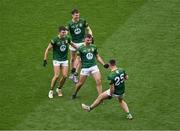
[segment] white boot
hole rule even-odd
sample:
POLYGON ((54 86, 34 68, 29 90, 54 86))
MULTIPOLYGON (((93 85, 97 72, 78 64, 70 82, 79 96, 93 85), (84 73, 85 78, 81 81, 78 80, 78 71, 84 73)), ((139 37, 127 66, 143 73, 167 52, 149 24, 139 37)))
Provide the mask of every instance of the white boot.
POLYGON ((53 98, 53 90, 50 90, 48 96, 50 99, 53 98))
POLYGON ((91 107, 84 104, 82 104, 82 108, 86 111, 90 112, 91 109, 89 108, 91 107))
POLYGON ((129 113, 128 113, 126 118, 130 120, 134 119, 133 118, 133 116, 129 113))
POLYGON ((58 95, 59 96, 63 96, 62 91, 61 89, 57 88, 56 87, 56 91, 58 95))

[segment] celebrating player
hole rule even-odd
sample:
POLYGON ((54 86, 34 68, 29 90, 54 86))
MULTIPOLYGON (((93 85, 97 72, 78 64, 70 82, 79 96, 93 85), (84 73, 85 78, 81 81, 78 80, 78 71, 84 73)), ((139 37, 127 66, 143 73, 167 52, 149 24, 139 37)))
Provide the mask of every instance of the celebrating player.
MULTIPOLYGON (((77 47, 80 47, 82 44, 83 46, 84 38, 87 31, 87 34, 91 34, 92 36, 92 32, 88 24, 85 19, 80 18, 80 14, 78 10, 77 9, 73 9, 71 13, 72 15, 72 20, 69 22, 68 23, 66 27, 68 30, 68 31, 72 38, 72 42, 76 44, 77 47)), ((72 67, 74 67, 74 62, 77 56, 76 51, 76 49, 74 47, 70 46, 71 56, 71 68, 72 66, 71 74, 69 78, 73 80, 73 81, 77 83, 78 81, 77 77, 78 73, 77 74, 80 65, 78 62, 78 66, 77 64, 76 69, 72 67)))
POLYGON ((118 99, 119 103, 122 108, 127 114, 127 119, 131 119, 133 118, 129 111, 128 107, 126 103, 123 99, 124 94, 125 90, 125 85, 124 81, 128 79, 128 76, 123 69, 119 68, 117 68, 115 60, 110 60, 109 62, 109 66, 111 70, 111 72, 109 76, 108 75, 108 80, 110 80, 110 89, 107 90, 97 97, 97 98, 93 103, 93 104, 89 106, 84 104, 82 104, 82 108, 87 111, 89 112, 90 111, 100 104, 103 100, 114 97, 118 99))
POLYGON ((68 48, 70 43, 75 48, 76 48, 75 44, 74 46, 70 39, 66 34, 66 30, 67 30, 64 26, 60 26, 59 28, 59 32, 58 36, 57 36, 53 39, 52 39, 47 48, 44 55, 44 61, 43 65, 46 66, 47 62, 48 54, 49 50, 53 48, 53 58, 54 74, 53 78, 52 78, 50 90, 48 96, 49 98, 53 98, 53 90, 57 80, 58 80, 60 74, 60 70, 62 73, 62 78, 60 79, 60 83, 58 88, 56 90, 58 94, 58 96, 62 96, 61 88, 62 88, 65 82, 68 75, 68 59, 67 61, 68 53, 68 48))
POLYGON ((108 68, 109 65, 104 63, 103 59, 102 59, 98 53, 96 46, 93 44, 91 44, 92 40, 92 36, 89 34, 88 33, 85 37, 85 44, 81 46, 77 49, 78 51, 78 57, 76 58, 75 65, 81 61, 82 67, 80 74, 80 78, 78 84, 77 82, 75 91, 72 96, 72 99, 76 98, 78 92, 81 87, 84 83, 87 77, 87 76, 92 75, 94 79, 96 82, 96 86, 98 94, 100 95, 102 92, 101 75, 98 66, 96 64, 96 60, 102 64, 106 68, 108 68))

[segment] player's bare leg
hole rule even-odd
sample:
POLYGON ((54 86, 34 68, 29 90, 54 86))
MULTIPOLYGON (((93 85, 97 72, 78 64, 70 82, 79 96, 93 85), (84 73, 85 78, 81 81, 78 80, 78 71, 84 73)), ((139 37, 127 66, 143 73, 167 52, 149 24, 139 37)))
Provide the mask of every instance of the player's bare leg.
POLYGON ((93 103, 91 106, 90 106, 83 104, 82 103, 82 108, 87 111, 90 111, 96 107, 101 103, 104 102, 102 101, 109 98, 109 97, 106 92, 102 92, 104 93, 101 93, 93 103))
POLYGON ((54 75, 51 81, 51 85, 49 93, 48 97, 49 95, 49 98, 53 98, 53 93, 54 87, 56 83, 57 79, 58 81, 60 70, 59 66, 54 66, 54 75))
POLYGON ((80 75, 80 77, 79 81, 76 85, 75 91, 72 96, 72 99, 75 99, 77 95, 78 92, 84 83, 87 78, 88 77, 84 75, 80 75))
POLYGON ((127 119, 133 119, 132 115, 130 114, 129 109, 127 104, 123 99, 119 98, 118 101, 119 99, 119 103, 121 107, 127 114, 127 119))
POLYGON ((99 96, 102 92, 102 88, 101 75, 99 71, 92 74, 92 75, 94 79, 96 82, 96 86, 98 94, 99 96))
POLYGON ((65 82, 68 75, 68 66, 61 66, 62 77, 61 77, 59 85, 56 91, 57 91, 58 95, 58 96, 62 96, 62 89, 61 89, 63 86, 65 82))
POLYGON ((70 55, 71 53, 71 68, 75 67, 74 66, 74 63, 77 56, 76 51, 71 51, 70 55))
POLYGON ((80 63, 75 63, 75 62, 77 55, 76 51, 71 51, 71 66, 72 70, 71 68, 71 73, 69 77, 74 83, 77 83, 78 82, 78 78, 77 78, 80 65, 80 63))
POLYGON ((74 67, 76 67, 76 72, 74 73, 78 73, 81 66, 81 63, 79 62, 75 64, 74 67))

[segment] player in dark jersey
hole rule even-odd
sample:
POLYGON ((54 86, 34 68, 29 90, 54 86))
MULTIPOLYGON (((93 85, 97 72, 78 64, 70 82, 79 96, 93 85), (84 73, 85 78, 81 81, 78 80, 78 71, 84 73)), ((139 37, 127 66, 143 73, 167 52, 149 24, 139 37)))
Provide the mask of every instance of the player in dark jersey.
MULTIPOLYGON (((86 20, 80 17, 80 13, 77 9, 73 9, 71 13, 72 15, 72 20, 71 20, 67 23, 66 27, 68 30, 68 34, 71 36, 72 40, 72 41, 77 47, 78 48, 82 45, 84 44, 84 39, 86 34, 91 34, 92 37, 92 31, 89 25, 86 20)), ((70 49, 71 61, 71 75, 68 77, 72 80, 77 83, 78 81, 77 77, 78 73, 78 70, 80 66, 80 63, 78 63, 77 67, 76 65, 76 69, 72 67, 74 67, 74 62, 77 56, 77 52, 76 48, 75 48, 71 46, 68 48, 70 49)))
POLYGON ((53 98, 53 90, 57 80, 58 80, 60 73, 61 70, 62 74, 62 78, 60 79, 60 83, 58 88, 56 90, 58 94, 58 96, 62 96, 62 94, 61 89, 64 84, 68 74, 68 50, 69 44, 75 47, 76 49, 76 46, 71 42, 70 37, 69 38, 66 34, 66 28, 64 26, 60 26, 59 28, 59 32, 58 36, 57 36, 53 39, 51 41, 46 49, 44 56, 44 59, 43 66, 46 66, 47 63, 48 53, 50 49, 53 49, 53 59, 54 75, 52 79, 51 84, 50 90, 48 96, 49 98, 53 98))
POLYGON ((124 81, 128 79, 128 76, 122 68, 117 68, 115 60, 110 60, 109 63, 109 67, 111 70, 111 72, 109 76, 108 75, 108 79, 110 82, 110 88, 97 97, 97 98, 93 103, 93 104, 89 106, 84 104, 82 104, 82 108, 87 111, 89 112, 90 111, 100 104, 103 100, 114 97, 118 99, 119 103, 122 108, 127 114, 127 119, 133 119, 132 115, 130 114, 129 109, 126 103, 123 98, 125 91, 125 83, 124 81))
POLYGON ((78 92, 82 86, 89 75, 92 75, 96 83, 96 86, 98 94, 99 96, 102 92, 102 87, 101 78, 101 74, 96 62, 97 61, 105 67, 103 68, 107 68, 110 66, 107 64, 105 64, 103 60, 99 54, 97 48, 94 44, 91 44, 92 38, 93 37, 89 34, 88 33, 85 37, 85 44, 81 46, 77 49, 78 51, 78 56, 75 62, 75 63, 79 63, 80 62, 82 66, 81 65, 80 77, 78 83, 76 83, 76 88, 72 96, 72 99, 75 99, 77 95, 78 92))

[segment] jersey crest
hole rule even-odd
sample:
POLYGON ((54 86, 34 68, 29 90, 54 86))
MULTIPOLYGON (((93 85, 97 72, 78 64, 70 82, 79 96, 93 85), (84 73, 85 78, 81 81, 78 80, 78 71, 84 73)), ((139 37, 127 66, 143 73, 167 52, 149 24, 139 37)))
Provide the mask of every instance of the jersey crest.
POLYGON ((76 35, 81 33, 81 29, 80 28, 76 28, 74 31, 74 32, 76 35))
POLYGON ((64 44, 60 46, 60 51, 62 51, 62 52, 66 50, 66 46, 64 44))
POLYGON ((93 54, 91 53, 87 53, 86 58, 87 56, 88 61, 89 60, 93 59, 93 54))

